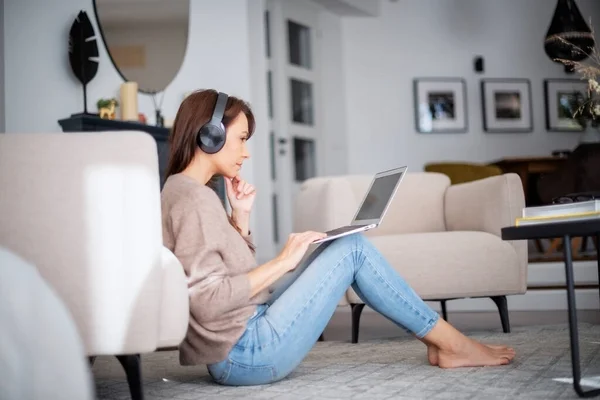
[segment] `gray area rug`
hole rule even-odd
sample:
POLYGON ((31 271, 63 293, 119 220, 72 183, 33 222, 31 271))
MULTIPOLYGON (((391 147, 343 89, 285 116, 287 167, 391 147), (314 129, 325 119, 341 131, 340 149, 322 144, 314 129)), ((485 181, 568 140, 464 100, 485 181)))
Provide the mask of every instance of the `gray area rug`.
MULTIPOLYGON (((415 339, 405 336, 389 339, 363 341, 356 344, 329 341, 318 342, 297 370, 282 381, 269 385, 250 387, 223 387, 212 382, 204 366, 186 367, 179 366, 177 352, 158 352, 142 356, 146 399, 155 399, 341 399, 539 399, 578 398, 570 383, 562 382, 556 379, 572 377, 568 325, 543 326, 516 328, 509 335, 498 332, 466 332, 470 336, 490 344, 496 343, 507 344, 517 349, 517 358, 508 366, 446 370, 430 366, 427 362, 425 346, 415 339)), ((130 399, 123 370, 115 357, 98 357, 93 368, 98 399, 130 399)), ((584 377, 591 377, 594 385, 600 386, 600 326, 581 323, 579 327, 582 373, 584 377)))

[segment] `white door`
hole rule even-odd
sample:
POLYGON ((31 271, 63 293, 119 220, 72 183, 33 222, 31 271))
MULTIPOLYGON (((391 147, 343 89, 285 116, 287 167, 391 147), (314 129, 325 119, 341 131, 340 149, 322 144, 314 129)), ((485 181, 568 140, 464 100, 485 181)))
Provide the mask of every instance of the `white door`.
POLYGON ((295 196, 302 182, 311 177, 318 175, 319 125, 319 99, 318 18, 319 6, 311 1, 277 0, 268 0, 266 13, 267 79, 269 87, 271 156, 273 187, 273 201, 274 239, 277 249, 281 248, 287 237, 293 230, 293 217, 295 196))

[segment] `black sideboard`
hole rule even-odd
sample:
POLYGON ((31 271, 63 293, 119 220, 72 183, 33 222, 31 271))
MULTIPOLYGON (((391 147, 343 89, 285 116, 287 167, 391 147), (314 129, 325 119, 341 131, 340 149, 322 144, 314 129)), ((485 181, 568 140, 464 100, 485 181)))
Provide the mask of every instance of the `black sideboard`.
POLYGON ((167 128, 149 125, 131 121, 114 120, 104 119, 92 114, 88 115, 76 115, 57 121, 61 127, 63 132, 110 131, 117 131, 134 130, 147 132, 154 138, 157 144, 159 163, 160 184, 162 189, 165 178, 165 174, 168 162, 169 150, 168 138, 170 130, 167 128))

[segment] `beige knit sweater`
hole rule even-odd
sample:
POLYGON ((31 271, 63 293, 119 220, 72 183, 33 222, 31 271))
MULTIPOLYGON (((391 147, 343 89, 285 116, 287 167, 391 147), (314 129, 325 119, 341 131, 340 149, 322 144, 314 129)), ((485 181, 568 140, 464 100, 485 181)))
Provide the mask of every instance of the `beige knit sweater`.
POLYGON ((168 178, 161 193, 163 237, 164 245, 171 250, 183 265, 188 281, 190 301, 190 320, 186 337, 180 346, 180 364, 185 365, 208 364, 224 360, 233 346, 244 332, 248 320, 256 309, 256 304, 264 303, 268 296, 268 291, 263 291, 250 299, 250 285, 247 273, 256 266, 255 258, 241 235, 229 224, 225 210, 215 191, 182 174, 175 174, 168 178))

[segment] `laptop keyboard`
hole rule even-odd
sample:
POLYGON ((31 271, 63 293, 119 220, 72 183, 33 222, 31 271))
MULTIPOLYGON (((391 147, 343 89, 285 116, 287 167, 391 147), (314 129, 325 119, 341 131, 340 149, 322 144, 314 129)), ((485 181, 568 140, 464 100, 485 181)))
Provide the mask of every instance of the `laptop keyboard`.
POLYGON ((353 225, 349 226, 346 226, 332 230, 325 232, 328 236, 333 236, 350 231, 362 227, 367 226, 365 225, 353 225))

